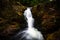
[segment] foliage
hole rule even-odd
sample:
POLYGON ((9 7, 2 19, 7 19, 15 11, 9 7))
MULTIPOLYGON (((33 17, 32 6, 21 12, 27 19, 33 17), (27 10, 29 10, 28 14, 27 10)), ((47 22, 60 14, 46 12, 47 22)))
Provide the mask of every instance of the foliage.
POLYGON ((20 3, 26 6, 32 6, 38 4, 38 1, 36 0, 20 0, 20 3))
POLYGON ((51 1, 49 0, 20 0, 20 3, 26 6, 32 6, 37 5, 41 3, 46 3, 51 1))

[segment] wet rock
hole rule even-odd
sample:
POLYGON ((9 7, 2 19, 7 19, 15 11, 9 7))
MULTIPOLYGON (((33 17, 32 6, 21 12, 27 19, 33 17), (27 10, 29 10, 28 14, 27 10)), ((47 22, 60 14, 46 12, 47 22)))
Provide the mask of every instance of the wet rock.
POLYGON ((59 30, 51 34, 49 34, 47 35, 47 39, 45 40, 60 40, 60 30, 59 30))

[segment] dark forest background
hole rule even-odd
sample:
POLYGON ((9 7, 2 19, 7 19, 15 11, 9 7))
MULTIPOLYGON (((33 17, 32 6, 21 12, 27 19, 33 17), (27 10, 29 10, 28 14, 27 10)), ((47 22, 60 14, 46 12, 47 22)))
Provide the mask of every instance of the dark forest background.
POLYGON ((27 27, 27 23, 26 22, 23 14, 25 9, 28 7, 32 7, 32 14, 35 20, 35 22, 34 27, 38 29, 40 31, 41 31, 45 39, 46 40, 60 40, 60 1, 58 0, 0 0, 0 40, 8 40, 12 37, 13 39, 13 36, 17 34, 19 31, 23 30, 27 27))

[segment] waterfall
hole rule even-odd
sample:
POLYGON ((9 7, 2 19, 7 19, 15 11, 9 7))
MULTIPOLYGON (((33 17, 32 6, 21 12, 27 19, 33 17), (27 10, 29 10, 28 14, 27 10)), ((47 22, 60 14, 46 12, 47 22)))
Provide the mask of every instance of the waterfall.
POLYGON ((28 7, 24 12, 24 16, 26 19, 28 27, 24 30, 23 31, 18 33, 16 36, 16 37, 21 36, 21 38, 18 39, 20 40, 44 40, 43 36, 40 31, 39 31, 35 28, 34 27, 34 19, 31 12, 31 8, 28 7), (22 33, 22 36, 21 35, 22 33), (24 38, 25 38, 26 39, 24 39, 24 38))
POLYGON ((33 27, 34 19, 32 16, 31 9, 32 8, 27 8, 24 12, 24 16, 25 16, 27 20, 26 19, 28 26, 28 27, 26 31, 26 34, 29 34, 25 36, 27 37, 25 38, 29 39, 34 40, 32 39, 39 40, 43 40, 43 35, 40 33, 42 32, 40 32, 35 28, 33 27))
POLYGON ((24 11, 24 15, 27 19, 28 27, 29 28, 33 27, 34 20, 31 13, 31 8, 26 8, 28 9, 24 11))

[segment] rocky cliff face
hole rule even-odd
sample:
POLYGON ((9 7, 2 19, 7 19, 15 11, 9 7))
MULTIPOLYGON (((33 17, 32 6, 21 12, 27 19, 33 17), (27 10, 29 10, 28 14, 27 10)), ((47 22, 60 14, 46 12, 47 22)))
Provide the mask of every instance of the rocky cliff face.
MULTIPOLYGON (((1 39, 0 37, 1 40, 9 40, 6 38, 9 38, 16 34, 18 32, 20 31, 18 30, 24 30, 22 29, 26 28, 26 22, 24 18, 23 13, 27 6, 22 5, 20 2, 16 1, 12 0, 14 1, 10 0, 1 0, 0 5, 0 35, 1 39), (3 38, 4 38, 5 39, 3 39, 3 38)), ((59 40, 60 38, 59 39, 60 35, 59 37, 60 33, 60 29, 59 31, 60 27, 59 26, 60 24, 58 18, 59 20, 59 13, 55 8, 56 4, 55 6, 55 2, 50 2, 43 5, 44 4, 38 4, 34 6, 32 6, 32 13, 35 20, 35 25, 34 23, 35 26, 33 27, 35 27, 40 31, 42 32, 46 40, 59 40)))

